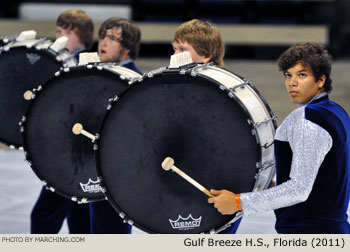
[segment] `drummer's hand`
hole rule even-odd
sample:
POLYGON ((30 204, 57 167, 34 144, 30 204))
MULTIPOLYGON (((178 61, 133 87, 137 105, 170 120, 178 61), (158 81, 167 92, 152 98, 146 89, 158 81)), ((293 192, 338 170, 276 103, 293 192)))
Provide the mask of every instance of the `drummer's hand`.
POLYGON ((211 189, 210 192, 215 196, 208 199, 208 203, 213 204, 214 204, 214 206, 221 214, 226 215, 233 214, 238 211, 235 201, 235 194, 227 190, 222 190, 218 191, 218 190, 211 189))

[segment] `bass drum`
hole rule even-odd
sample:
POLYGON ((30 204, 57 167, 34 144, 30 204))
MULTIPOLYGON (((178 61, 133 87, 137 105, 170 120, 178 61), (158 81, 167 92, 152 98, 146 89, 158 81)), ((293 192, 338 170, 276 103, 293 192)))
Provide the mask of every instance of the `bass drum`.
POLYGON ((104 195, 100 190, 95 163, 93 147, 91 140, 82 135, 73 135, 72 128, 77 123, 81 123, 86 131, 96 133, 105 113, 109 98, 120 93, 127 88, 132 78, 142 78, 139 74, 129 69, 111 64, 90 64, 63 69, 35 92, 25 116, 22 120, 21 127, 24 151, 29 164, 35 173, 49 189, 63 196, 82 203, 104 199, 104 195))
POLYGON ((0 142, 12 147, 18 148, 22 146, 21 137, 18 125, 28 106, 29 102, 24 99, 24 93, 37 87, 43 84, 48 80, 62 67, 75 66, 77 62, 71 54, 65 49, 58 51, 51 49, 52 41, 45 39, 30 39, 19 41, 13 41, 6 44, 0 49, 0 118, 2 118, 2 122, 0 125, 0 142))
POLYGON ((213 206, 207 203, 207 196, 176 174, 162 170, 161 164, 166 157, 173 157, 176 166, 206 188, 225 189, 238 193, 249 192, 266 188, 274 175, 274 164, 273 141, 276 127, 275 118, 267 104, 255 88, 244 79, 224 69, 209 65, 200 65, 187 69, 160 69, 150 73, 140 82, 133 85, 111 103, 99 131, 99 138, 95 147, 97 166, 103 189, 109 201, 123 219, 146 232, 153 233, 219 233, 241 216, 223 216, 213 206))

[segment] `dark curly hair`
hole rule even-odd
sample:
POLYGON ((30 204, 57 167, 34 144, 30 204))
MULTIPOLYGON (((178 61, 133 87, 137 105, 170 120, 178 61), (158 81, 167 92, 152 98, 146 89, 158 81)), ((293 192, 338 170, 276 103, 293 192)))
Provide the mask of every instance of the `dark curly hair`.
POLYGON ((284 72, 298 63, 300 63, 311 68, 315 77, 316 81, 321 79, 322 75, 326 75, 326 80, 324 86, 324 92, 330 93, 332 89, 332 79, 330 78, 331 70, 331 64, 332 58, 330 54, 322 46, 312 43, 306 42, 308 43, 300 43, 292 46, 283 53, 281 55, 278 59, 277 63, 280 71, 284 72))

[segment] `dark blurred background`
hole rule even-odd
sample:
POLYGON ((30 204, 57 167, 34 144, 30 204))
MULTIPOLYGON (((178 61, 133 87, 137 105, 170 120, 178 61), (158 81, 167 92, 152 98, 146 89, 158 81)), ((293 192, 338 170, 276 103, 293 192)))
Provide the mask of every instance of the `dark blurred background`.
MULTIPOLYGON (((122 16, 133 20, 140 25, 143 37, 140 53, 140 57, 168 57, 173 52, 170 44, 174 30, 180 23, 195 18, 205 19, 217 25, 223 35, 226 46, 226 58, 239 59, 276 59, 280 53, 293 43, 306 40, 313 40, 326 46, 335 59, 350 59, 350 0, 286 0, 282 1, 272 0, 98 0, 57 0, 53 1, 35 0, 3 0, 0 4, 0 35, 12 35, 8 32, 17 33, 16 27, 23 27, 23 23, 36 22, 46 23, 48 28, 54 30, 54 23, 59 13, 68 8, 78 8, 86 10, 96 23, 96 31, 101 22, 111 16, 122 16), (93 12, 97 12, 99 16, 94 16, 93 12), (12 30, 5 29, 11 25, 12 30), (54 9, 57 13, 49 11, 54 9), (108 14, 105 10, 112 11, 108 14)), ((54 32, 50 33, 44 32, 45 37, 54 37, 54 32)))

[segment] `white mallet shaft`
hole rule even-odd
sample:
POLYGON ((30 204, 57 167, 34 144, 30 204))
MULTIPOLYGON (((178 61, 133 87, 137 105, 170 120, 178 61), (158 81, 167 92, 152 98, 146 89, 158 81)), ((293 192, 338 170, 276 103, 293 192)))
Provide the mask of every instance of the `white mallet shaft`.
POLYGON ((96 137, 92 134, 84 130, 82 124, 78 123, 74 124, 74 125, 72 129, 72 132, 77 135, 81 134, 89 138, 94 141, 96 137))
POLYGON ((174 165, 174 160, 170 157, 166 157, 168 158, 165 158, 161 165, 163 169, 167 171, 171 169, 183 178, 205 194, 210 197, 214 197, 206 188, 201 185, 196 181, 185 173, 175 166, 174 165))

